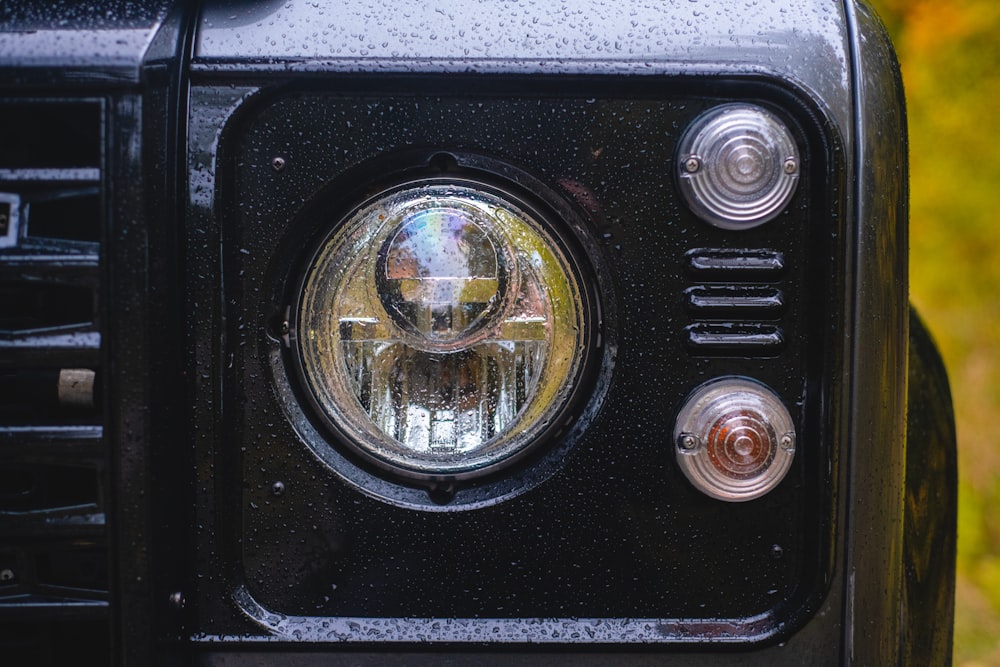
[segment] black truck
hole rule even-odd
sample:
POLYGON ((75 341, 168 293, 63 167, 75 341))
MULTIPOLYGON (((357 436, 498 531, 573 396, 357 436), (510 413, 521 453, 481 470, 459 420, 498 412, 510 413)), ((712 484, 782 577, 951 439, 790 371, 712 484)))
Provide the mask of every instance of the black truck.
POLYGON ((957 474, 951 399, 940 356, 907 300, 907 123, 898 67, 884 28, 865 1, 853 0, 310 1, 16 0, 0 8, 0 657, 3 664, 272 665, 883 665, 951 664, 957 474))

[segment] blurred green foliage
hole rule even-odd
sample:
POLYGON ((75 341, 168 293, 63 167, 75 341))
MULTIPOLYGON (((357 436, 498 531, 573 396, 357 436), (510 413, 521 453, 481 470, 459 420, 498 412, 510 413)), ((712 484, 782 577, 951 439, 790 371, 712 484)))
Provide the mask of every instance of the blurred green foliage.
POLYGON ((1000 201, 1000 4, 997 0, 871 0, 887 25, 899 55, 908 99, 911 167, 910 296, 937 339, 949 370, 958 424, 960 483, 958 585, 956 616, 955 664, 963 667, 1000 666, 1000 441, 992 427, 1000 423, 1000 225, 996 219, 1000 201))

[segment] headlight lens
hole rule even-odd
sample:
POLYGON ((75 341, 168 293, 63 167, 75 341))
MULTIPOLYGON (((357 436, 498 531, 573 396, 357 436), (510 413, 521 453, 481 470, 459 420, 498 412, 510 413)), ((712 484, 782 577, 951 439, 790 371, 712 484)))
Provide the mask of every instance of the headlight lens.
POLYGON ((513 460, 543 436, 567 402, 580 372, 585 325, 581 289, 561 245, 538 216, 511 195, 478 183, 461 181, 403 185, 380 194, 341 221, 320 247, 307 272, 296 309, 295 344, 300 372, 322 419, 334 427, 355 450, 376 463, 410 477, 459 478, 483 474, 513 460))

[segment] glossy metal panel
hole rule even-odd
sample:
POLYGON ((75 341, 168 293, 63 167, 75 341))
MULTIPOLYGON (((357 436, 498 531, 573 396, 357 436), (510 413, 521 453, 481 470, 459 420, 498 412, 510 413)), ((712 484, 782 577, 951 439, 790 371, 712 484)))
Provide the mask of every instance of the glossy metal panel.
POLYGON ((21 83, 51 85, 55 83, 66 85, 124 83, 138 83, 142 61, 173 2, 169 0, 125 0, 121 2, 88 2, 29 0, 6 3, 0 14, 0 67, 8 69, 6 76, 14 76, 21 83))
POLYGON ((853 20, 853 63, 856 86, 856 138, 854 161, 857 188, 853 211, 855 219, 855 268, 845 296, 854 298, 851 349, 850 447, 847 518, 848 551, 845 574, 848 580, 845 620, 845 661, 860 664, 897 664, 901 601, 907 348, 908 344, 907 235, 908 195, 905 105, 898 65, 890 42, 879 19, 865 3, 853 2, 848 6, 853 20))
POLYGON ((711 71, 766 72, 795 82, 825 104, 843 131, 850 126, 851 106, 846 92, 850 87, 849 55, 844 30, 844 10, 841 0, 759 0, 747 8, 727 0, 671 0, 643 3, 608 3, 597 0, 522 3, 403 0, 389 3, 351 1, 329 7, 307 0, 271 0, 243 5, 216 3, 203 9, 194 56, 194 69, 215 70, 253 69, 290 72, 416 73, 629 74, 641 75, 697 73, 711 71))

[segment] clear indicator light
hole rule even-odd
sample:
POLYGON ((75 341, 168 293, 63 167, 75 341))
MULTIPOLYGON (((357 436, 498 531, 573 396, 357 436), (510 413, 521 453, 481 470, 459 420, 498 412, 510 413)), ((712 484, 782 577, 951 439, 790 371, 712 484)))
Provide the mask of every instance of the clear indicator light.
POLYGON ((730 104, 714 108, 699 117, 684 134, 678 147, 679 182, 680 190, 690 208, 700 217, 711 224, 725 229, 749 229, 771 220, 785 208, 795 191, 799 176, 800 160, 796 144, 786 125, 772 113, 756 105, 730 104))

